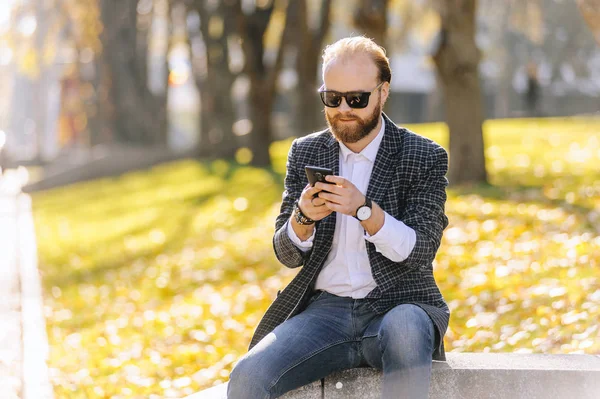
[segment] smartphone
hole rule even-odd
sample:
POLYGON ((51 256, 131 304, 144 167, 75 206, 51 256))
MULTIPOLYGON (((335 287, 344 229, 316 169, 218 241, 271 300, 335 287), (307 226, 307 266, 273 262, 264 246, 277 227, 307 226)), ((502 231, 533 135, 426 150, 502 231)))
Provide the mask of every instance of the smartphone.
POLYGON ((305 171, 309 182, 313 187, 317 182, 321 182, 329 184, 336 184, 325 180, 325 176, 329 175, 333 175, 333 171, 332 169, 313 166, 305 166, 305 171))

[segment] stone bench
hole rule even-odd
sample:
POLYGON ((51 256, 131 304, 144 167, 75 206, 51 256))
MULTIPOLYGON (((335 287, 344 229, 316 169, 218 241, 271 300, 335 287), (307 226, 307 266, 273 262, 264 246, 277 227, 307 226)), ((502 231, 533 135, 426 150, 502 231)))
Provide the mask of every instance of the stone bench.
MULTIPOLYGON (((435 399, 593 399, 600 399, 600 356, 588 355, 564 355, 489 353, 447 353, 447 362, 434 362, 429 398, 435 399)), ((324 385, 319 381, 284 395, 284 399, 367 399, 380 397, 381 372, 368 368, 359 368, 333 374, 324 380, 324 385)), ((225 399, 227 383, 190 395, 187 399, 225 399)))

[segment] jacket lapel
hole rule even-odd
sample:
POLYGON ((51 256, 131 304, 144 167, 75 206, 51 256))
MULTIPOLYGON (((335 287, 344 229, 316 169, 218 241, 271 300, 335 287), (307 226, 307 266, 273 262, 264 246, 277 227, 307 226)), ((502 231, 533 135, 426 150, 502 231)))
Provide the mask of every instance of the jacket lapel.
POLYGON ((402 139, 400 130, 396 126, 384 113, 383 115, 385 122, 385 132, 376 157, 366 196, 381 206, 384 200, 394 173, 396 169, 397 158, 397 154, 400 148, 402 139))
POLYGON ((325 149, 324 151, 318 151, 319 160, 324 166, 332 169, 335 175, 339 175, 339 144, 330 131, 324 143, 325 149))
MULTIPOLYGON (((318 249, 311 258, 311 264, 320 268, 330 250, 336 225, 336 214, 335 212, 317 223, 317 232, 315 237, 315 241, 321 243, 317 247, 318 249)), ((315 152, 315 165, 329 168, 333 170, 334 175, 339 175, 339 144, 330 132, 324 143, 324 148, 317 149, 315 152)))

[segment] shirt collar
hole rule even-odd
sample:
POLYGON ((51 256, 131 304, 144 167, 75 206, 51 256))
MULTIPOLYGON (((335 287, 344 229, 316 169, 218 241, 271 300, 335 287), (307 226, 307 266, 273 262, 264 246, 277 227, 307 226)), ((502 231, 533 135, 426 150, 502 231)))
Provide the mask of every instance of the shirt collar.
MULTIPOLYGON (((377 135, 372 142, 367 145, 359 154, 363 155, 366 158, 374 164, 385 130, 385 121, 383 117, 381 117, 381 127, 377 135)), ((346 145, 341 142, 339 142, 341 154, 344 162, 347 162, 349 156, 355 153, 349 149, 346 145)))

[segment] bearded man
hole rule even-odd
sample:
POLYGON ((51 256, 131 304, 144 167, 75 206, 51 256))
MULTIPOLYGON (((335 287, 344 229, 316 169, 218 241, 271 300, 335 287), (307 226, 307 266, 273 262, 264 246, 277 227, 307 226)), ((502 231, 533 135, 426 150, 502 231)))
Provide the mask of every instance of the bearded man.
POLYGON ((272 398, 341 370, 358 367, 373 367, 383 370, 382 397, 387 398, 427 398, 430 383, 432 359, 444 360, 443 338, 448 326, 449 310, 434 280, 432 264, 448 221, 445 212, 448 158, 445 149, 432 141, 395 125, 382 111, 390 92, 391 70, 385 50, 368 38, 351 36, 326 47, 323 54, 323 85, 319 91, 329 129, 294 140, 289 152, 281 212, 277 219, 273 243, 276 256, 288 268, 302 267, 296 277, 278 296, 258 325, 248 353, 240 359, 232 371, 228 385, 228 398, 272 398), (305 166, 329 167, 334 173, 312 186, 306 183, 305 166))

